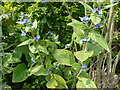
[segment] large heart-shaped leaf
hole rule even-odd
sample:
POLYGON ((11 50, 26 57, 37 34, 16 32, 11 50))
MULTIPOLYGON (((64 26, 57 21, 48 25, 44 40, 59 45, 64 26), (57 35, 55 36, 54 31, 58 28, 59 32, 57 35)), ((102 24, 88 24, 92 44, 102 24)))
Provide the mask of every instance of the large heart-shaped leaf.
POLYGON ((72 53, 70 51, 62 49, 56 49, 53 54, 53 55, 58 62, 62 64, 64 64, 70 66, 74 63, 75 63, 72 53))
POLYGON ((74 52, 74 54, 78 60, 80 60, 82 63, 84 61, 93 55, 93 51, 77 51, 79 52, 74 52))
POLYGON ((12 82, 21 82, 27 79, 29 75, 29 73, 25 64, 23 63, 18 65, 16 66, 18 67, 14 68, 12 79, 12 82))

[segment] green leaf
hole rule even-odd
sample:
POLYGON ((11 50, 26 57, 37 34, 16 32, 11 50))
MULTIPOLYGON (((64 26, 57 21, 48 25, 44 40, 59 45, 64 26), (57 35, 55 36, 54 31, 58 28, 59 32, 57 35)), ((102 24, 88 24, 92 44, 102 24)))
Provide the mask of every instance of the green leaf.
POLYGON ((12 56, 17 58, 20 59, 21 59, 22 53, 22 51, 20 47, 16 47, 13 52, 13 55, 12 56))
POLYGON ((39 72, 39 70, 43 70, 43 68, 44 70, 43 65, 41 65, 35 64, 34 66, 29 68, 30 75, 29 76, 33 75, 31 74, 37 74, 35 73, 39 72))
POLYGON ((62 64, 64 64, 70 66, 74 63, 75 63, 72 53, 70 51, 62 49, 56 49, 53 54, 53 55, 58 62, 62 64))
POLYGON ((34 45, 30 46, 29 44, 29 50, 33 53, 37 53, 38 52, 36 48, 35 49, 34 45))
POLYGON ((59 85, 58 84, 57 81, 53 78, 46 84, 47 88, 57 88, 55 87, 59 85))
POLYGON ((29 75, 29 73, 25 64, 23 63, 18 65, 16 65, 18 66, 14 68, 12 79, 12 82, 21 82, 27 79, 29 75))
POLYGON ((45 46, 37 45, 36 44, 36 49, 48 55, 49 54, 45 46))
POLYGON ((107 9, 114 6, 118 4, 119 3, 114 3, 116 4, 113 4, 105 6, 104 7, 103 9, 107 9))
POLYGON ((27 26, 25 28, 26 33, 31 29, 29 28, 31 27, 27 26))
POLYGON ((44 13, 47 9, 46 7, 42 7, 41 9, 44 13))
POLYGON ((87 35, 88 29, 88 27, 84 24, 77 20, 73 19, 72 18, 72 23, 66 24, 72 26, 74 28, 74 32, 72 36, 72 38, 75 42, 79 43, 79 42, 83 37, 87 35))
POLYGON ((53 74, 54 79, 57 81, 58 85, 56 88, 67 88, 67 86, 65 80, 60 76, 56 74, 53 74))
POLYGON ((87 4, 86 4, 82 2, 80 2, 84 7, 92 13, 92 7, 87 4))
POLYGON ((82 77, 78 77, 78 81, 76 85, 76 88, 96 88, 97 90, 97 88, 95 84, 91 79, 82 77))
POLYGON ((73 63, 72 66, 74 68, 77 70, 78 70, 82 67, 79 66, 81 65, 77 63, 73 63))
POLYGON ((35 21, 33 23, 32 28, 35 28, 36 30, 37 26, 37 20, 35 18, 35 21))
POLYGON ((86 47, 87 51, 93 51, 93 56, 96 56, 101 53, 101 47, 95 43, 86 43, 86 47))
POLYGON ((80 60, 82 63, 84 61, 93 55, 93 51, 77 51, 79 52, 74 52, 74 54, 78 60, 80 60))
POLYGON ((31 44, 34 40, 32 39, 28 39, 30 40, 27 40, 23 42, 16 47, 19 47, 25 45, 31 44))
POLYGON ((101 22, 101 18, 96 15, 92 13, 91 12, 90 18, 95 25, 101 22))
POLYGON ((96 42, 102 47, 105 49, 109 52, 109 48, 106 41, 101 35, 96 33, 95 31, 92 31, 89 33, 89 37, 96 42))

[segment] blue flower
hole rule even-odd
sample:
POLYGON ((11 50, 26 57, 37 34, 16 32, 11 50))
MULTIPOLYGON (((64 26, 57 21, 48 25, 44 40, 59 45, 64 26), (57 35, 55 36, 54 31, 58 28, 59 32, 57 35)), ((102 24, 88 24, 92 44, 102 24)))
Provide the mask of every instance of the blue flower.
POLYGON ((34 62, 36 61, 32 58, 34 57, 31 58, 32 62, 34 62))
POLYGON ((85 68, 87 67, 86 64, 83 64, 82 67, 85 68))
POLYGON ((88 20, 88 17, 83 17, 83 20, 86 21, 88 20))
POLYGON ((40 37, 40 35, 35 36, 39 39, 40 37))
POLYGON ((85 37, 84 39, 81 40, 85 42, 86 41, 87 41, 85 37))
POLYGON ((100 13, 100 9, 98 7, 97 12, 98 10, 98 15, 100 13))
POLYGON ((40 35, 36 35, 38 36, 34 37, 34 41, 35 39, 37 42, 40 37, 40 35))
POLYGON ((83 42, 83 40, 81 40, 80 39, 79 44, 82 44, 83 42))
POLYGON ((93 8, 95 8, 95 5, 93 3, 93 8))
POLYGON ((43 23, 44 23, 44 21, 40 22, 43 23))
POLYGON ((46 72, 46 76, 47 75, 50 73, 46 72))
POLYGON ((56 41, 59 41, 59 39, 56 39, 56 41))
POLYGON ((51 71, 49 69, 46 71, 51 71))
POLYGON ((47 32, 50 33, 50 31, 47 32))
POLYGON ((65 47, 65 48, 70 47, 70 44, 66 44, 65 47))
POLYGON ((54 37, 54 39, 57 39, 57 37, 54 37))
POLYGON ((29 23, 29 25, 33 25, 33 23, 29 23))
POLYGON ((45 1, 42 1, 42 3, 45 3, 45 1))
POLYGON ((21 18, 25 17, 24 16, 22 12, 21 14, 21 18))
POLYGON ((21 36, 25 36, 26 34, 24 31, 21 35, 21 36))
POLYGON ((25 17, 27 17, 27 14, 25 14, 25 17))
POLYGON ((50 33, 53 34, 53 32, 50 33))
POLYGON ((25 22, 28 23, 29 21, 29 19, 25 19, 25 22))
POLYGON ((22 22, 24 22, 24 20, 22 19, 19 20, 22 22))
POLYGON ((103 24, 100 23, 93 26, 96 28, 97 28, 101 26, 103 24))
POLYGON ((90 38, 90 42, 93 42, 92 38, 91 40, 90 38))
POLYGON ((53 14, 51 12, 48 14, 53 14))
POLYGON ((92 10, 93 13, 97 12, 96 11, 96 8, 92 10))
POLYGON ((104 7, 104 4, 102 4, 102 7, 104 7))
POLYGON ((48 40, 50 37, 51 36, 48 36, 48 40))

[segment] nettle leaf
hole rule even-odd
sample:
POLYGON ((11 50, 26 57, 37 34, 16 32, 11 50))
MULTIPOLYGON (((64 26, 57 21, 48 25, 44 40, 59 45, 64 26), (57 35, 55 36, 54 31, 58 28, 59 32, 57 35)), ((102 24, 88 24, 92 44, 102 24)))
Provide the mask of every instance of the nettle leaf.
POLYGON ((75 63, 72 53, 70 51, 62 49, 56 49, 53 54, 53 55, 57 61, 61 64, 64 64, 70 66, 74 63, 75 63))
POLYGON ((16 66, 13 71, 12 82, 21 82, 27 79, 29 75, 29 73, 25 64, 23 63, 18 65, 17 64, 17 68, 16 66))
POLYGON ((104 7, 103 9, 107 9, 112 7, 118 4, 119 3, 114 3, 116 4, 113 4, 105 6, 104 7))
POLYGON ((91 51, 92 49, 93 53, 93 56, 95 56, 101 53, 101 47, 95 43, 86 43, 86 47, 87 51, 91 51))
POLYGON ((29 49, 32 53, 37 53, 38 52, 34 45, 30 45, 32 46, 29 45, 29 49))
POLYGON ((95 25, 101 22, 101 18, 96 15, 92 13, 91 12, 90 18, 95 25))
POLYGON ((31 44, 34 40, 32 39, 28 39, 30 40, 27 40, 23 42, 16 47, 19 47, 25 45, 31 44))
POLYGON ((48 55, 49 54, 45 46, 37 45, 36 44, 36 49, 48 55))
POLYGON ((82 63, 84 61, 93 55, 93 51, 77 51, 79 52, 74 52, 74 54, 78 60, 80 60, 82 63))
POLYGON ((57 81, 58 85, 56 88, 67 88, 67 86, 65 80, 60 76, 56 74, 53 74, 54 79, 57 81))
POLYGON ((35 21, 33 23, 32 28, 35 28, 36 30, 37 26, 37 20, 35 18, 35 21))
POLYGON ((80 2, 84 7, 92 13, 92 7, 87 4, 86 4, 82 2, 80 2))
POLYGON ((96 88, 97 90, 97 88, 95 84, 91 79, 82 77, 78 77, 78 81, 76 85, 76 88, 96 88))
POLYGON ((105 39, 99 34, 98 34, 94 31, 90 31, 89 36, 91 39, 98 43, 98 44, 109 52, 109 48, 105 39))
POLYGON ((57 81, 53 78, 46 84, 47 88, 57 88, 55 87, 59 85, 58 84, 57 81))

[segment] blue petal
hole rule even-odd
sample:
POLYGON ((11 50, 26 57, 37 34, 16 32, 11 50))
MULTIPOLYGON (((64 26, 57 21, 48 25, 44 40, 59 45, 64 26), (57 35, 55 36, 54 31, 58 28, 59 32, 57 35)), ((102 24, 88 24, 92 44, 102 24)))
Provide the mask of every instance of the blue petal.
POLYGON ((85 68, 87 67, 86 64, 83 64, 82 67, 85 68))
POLYGON ((80 40, 79 43, 82 44, 83 42, 83 40, 80 40))
POLYGON ((96 9, 93 9, 92 12, 95 13, 96 11, 96 9))

